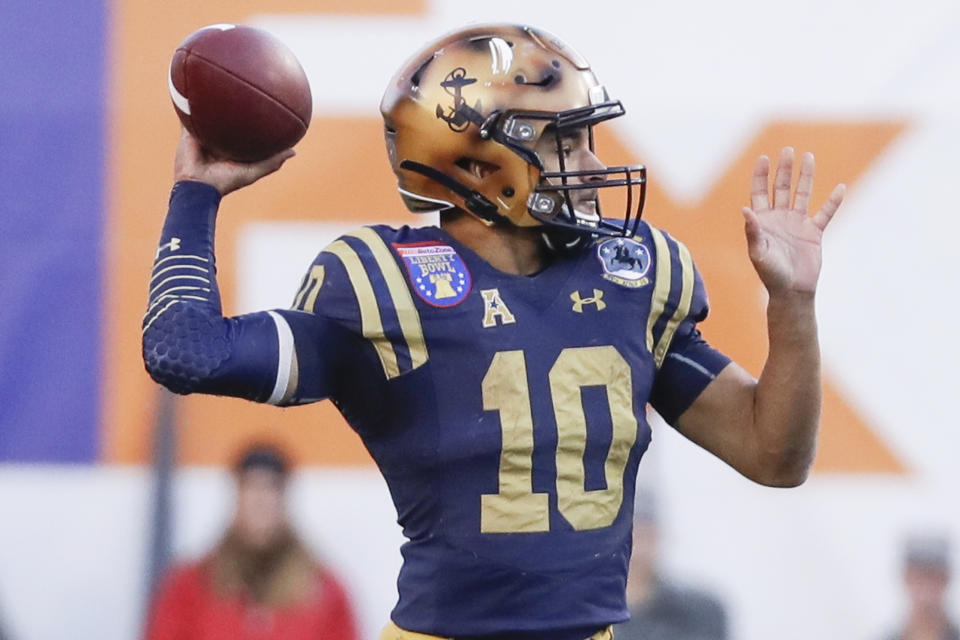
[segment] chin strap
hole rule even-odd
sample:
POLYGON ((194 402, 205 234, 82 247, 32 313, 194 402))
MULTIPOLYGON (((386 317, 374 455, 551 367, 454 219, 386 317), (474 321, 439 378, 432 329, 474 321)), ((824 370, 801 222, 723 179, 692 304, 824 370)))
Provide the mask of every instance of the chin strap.
POLYGON ((552 252, 559 255, 570 255, 576 253, 582 249, 590 239, 590 235, 582 232, 578 232, 568 229, 553 227, 545 227, 541 233, 541 237, 546 247, 552 252))
POLYGON ((442 185, 464 199, 464 203, 467 210, 484 220, 497 223, 510 223, 509 219, 498 212, 497 206, 480 193, 468 187, 447 174, 427 165, 410 160, 403 160, 400 164, 400 168, 420 174, 442 185))

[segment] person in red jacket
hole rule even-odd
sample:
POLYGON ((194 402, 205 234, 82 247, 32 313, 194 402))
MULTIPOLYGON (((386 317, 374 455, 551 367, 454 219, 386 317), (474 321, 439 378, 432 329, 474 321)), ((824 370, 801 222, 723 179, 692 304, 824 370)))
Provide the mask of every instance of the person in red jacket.
POLYGON ((237 494, 235 517, 219 544, 201 560, 172 567, 153 602, 145 640, 316 640, 320 639, 357 640, 358 635, 348 596, 333 574, 318 563, 292 530, 286 513, 284 497, 289 465, 282 452, 266 447, 256 447, 244 452, 235 468, 237 494))

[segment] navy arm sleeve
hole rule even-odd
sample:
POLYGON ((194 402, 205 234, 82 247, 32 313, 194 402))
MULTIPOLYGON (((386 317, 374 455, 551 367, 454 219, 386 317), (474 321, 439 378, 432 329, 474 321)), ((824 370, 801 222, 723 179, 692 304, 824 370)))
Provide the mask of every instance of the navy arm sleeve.
POLYGON ((703 338, 693 322, 684 322, 680 326, 655 380, 650 400, 651 404, 668 424, 675 424, 680 415, 690 406, 707 386, 731 360, 728 356, 711 347, 703 338))
POLYGON ((731 360, 727 356, 710 346, 702 336, 696 325, 707 317, 709 308, 707 294, 700 274, 689 257, 689 253, 683 245, 666 235, 674 266, 679 278, 684 270, 690 270, 692 277, 692 290, 689 306, 678 325, 656 375, 649 402, 668 424, 675 425, 677 420, 731 360), (681 254, 686 254, 685 259, 678 259, 681 254))
POLYGON ((215 276, 214 243, 215 218, 221 197, 213 186, 196 182, 177 182, 171 194, 169 209, 152 271, 148 308, 143 320, 143 355, 146 369, 154 380, 176 393, 185 394, 196 392, 237 397, 283 405, 314 401, 334 395, 339 363, 351 339, 346 330, 327 318, 294 310, 276 310, 226 318, 222 315, 219 292, 215 276))

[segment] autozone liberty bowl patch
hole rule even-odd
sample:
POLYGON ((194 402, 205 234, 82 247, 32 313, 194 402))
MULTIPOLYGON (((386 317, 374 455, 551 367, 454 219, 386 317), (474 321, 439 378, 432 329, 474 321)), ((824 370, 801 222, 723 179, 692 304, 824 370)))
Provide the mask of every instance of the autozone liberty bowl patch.
POLYGON ((651 262, 651 255, 646 246, 630 238, 615 238, 604 241, 597 246, 597 254, 603 268, 603 278, 625 287, 632 288, 643 287, 650 282, 646 276, 649 270, 651 262))
POLYGON ((405 264, 412 285, 419 297, 429 304, 436 307, 451 307, 463 302, 469 293, 472 285, 472 280, 468 268, 454 248, 448 245, 429 243, 399 244, 393 245, 405 264))

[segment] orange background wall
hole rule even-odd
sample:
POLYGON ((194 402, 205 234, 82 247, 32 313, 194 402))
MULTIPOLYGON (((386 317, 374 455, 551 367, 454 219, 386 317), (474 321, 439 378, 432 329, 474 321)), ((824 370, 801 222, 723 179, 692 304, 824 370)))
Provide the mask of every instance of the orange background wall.
MULTIPOLYGON (((113 54, 115 73, 112 83, 111 177, 106 287, 104 417, 103 457, 108 462, 138 464, 146 460, 160 390, 144 372, 140 355, 140 318, 145 308, 146 285, 170 187, 178 124, 167 95, 166 76, 170 54, 185 36, 205 24, 230 21, 243 22, 259 7, 256 2, 215 0, 198 3, 179 0, 162 4, 115 2, 113 54)), ((651 178, 645 217, 685 241, 704 275, 711 296, 712 312, 703 329, 709 339, 757 375, 766 351, 762 289, 748 261, 738 207, 746 203, 748 180, 754 159, 762 152, 775 157, 779 148, 787 144, 816 153, 819 162, 814 202, 822 202, 836 181, 852 185, 906 126, 903 122, 780 122, 767 125, 731 162, 703 200, 686 207, 657 185, 657 166, 648 166, 651 178)), ((296 157, 279 174, 227 198, 221 208, 217 238, 217 255, 225 312, 230 312, 235 285, 236 241, 240 228, 251 221, 330 221, 407 223, 411 218, 400 202, 384 153, 379 119, 315 117, 296 157)), ((288 446, 299 462, 320 465, 371 465, 363 446, 327 401, 313 406, 279 410, 230 399, 191 397, 178 400, 180 462, 191 464, 223 464, 250 438, 266 438, 288 446)), ((826 373, 823 431, 815 471, 901 472, 905 469, 845 397, 842 387, 826 373)), ((272 3, 271 12, 421 15, 426 10, 422 0, 284 1, 272 3)), ((600 155, 610 163, 644 161, 643 149, 626 150, 610 127, 598 132, 600 155)), ((299 283, 290 282, 291 298, 299 283)))

